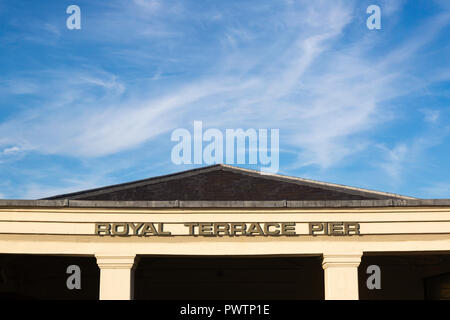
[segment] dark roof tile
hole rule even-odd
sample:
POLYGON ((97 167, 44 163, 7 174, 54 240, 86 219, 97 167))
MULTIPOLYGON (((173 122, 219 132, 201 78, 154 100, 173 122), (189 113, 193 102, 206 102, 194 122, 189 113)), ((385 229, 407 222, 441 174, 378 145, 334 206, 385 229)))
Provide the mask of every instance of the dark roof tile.
POLYGON ((280 175, 264 174, 259 172, 226 165, 215 165, 163 176, 83 191, 46 198, 46 200, 68 199, 73 200, 118 201, 225 201, 294 201, 347 200, 376 200, 399 199, 415 199, 410 197, 358 188, 280 175))

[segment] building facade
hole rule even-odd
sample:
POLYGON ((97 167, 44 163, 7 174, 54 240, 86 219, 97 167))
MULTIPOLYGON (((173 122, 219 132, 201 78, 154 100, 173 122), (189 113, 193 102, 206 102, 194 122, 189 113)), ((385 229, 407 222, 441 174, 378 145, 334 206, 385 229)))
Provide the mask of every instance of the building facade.
POLYGON ((285 176, 262 174, 258 172, 224 165, 216 165, 175 174, 37 200, 0 200, 0 295, 11 298, 102 299, 450 299, 450 199, 427 200, 285 176), (81 270, 82 288, 69 290, 67 286, 68 266, 74 265, 81 270), (374 288, 374 275, 381 277, 374 288))

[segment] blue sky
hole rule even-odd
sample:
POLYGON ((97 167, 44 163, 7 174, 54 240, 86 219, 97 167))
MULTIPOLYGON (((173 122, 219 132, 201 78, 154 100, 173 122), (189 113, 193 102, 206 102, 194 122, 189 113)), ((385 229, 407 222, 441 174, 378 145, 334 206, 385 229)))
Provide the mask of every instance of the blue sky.
POLYGON ((194 165, 174 165, 170 157, 174 142, 170 141, 171 132, 178 127, 192 130, 193 120, 202 120, 205 128, 276 128, 280 130, 280 173, 290 175, 425 198, 450 198, 450 2, 446 0, 295 1, 291 0, 261 1, 156 0, 98 1, 86 0, 30 1, 0 0, 0 198, 32 199, 144 178, 194 168, 194 165), (81 8, 81 30, 68 30, 66 8, 74 3, 81 8), (366 8, 373 4, 380 6, 382 30, 368 30, 366 8))

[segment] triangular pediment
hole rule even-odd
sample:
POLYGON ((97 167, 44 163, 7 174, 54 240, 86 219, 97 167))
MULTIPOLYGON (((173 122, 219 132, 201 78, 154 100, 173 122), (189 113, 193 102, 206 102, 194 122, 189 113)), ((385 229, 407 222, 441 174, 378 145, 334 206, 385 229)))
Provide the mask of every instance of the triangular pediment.
POLYGON ((128 201, 162 201, 173 200, 196 201, 261 201, 284 200, 366 200, 389 199, 414 199, 410 197, 358 188, 281 175, 263 174, 259 172, 220 164, 153 178, 99 188, 46 198, 48 199, 95 200, 128 201))

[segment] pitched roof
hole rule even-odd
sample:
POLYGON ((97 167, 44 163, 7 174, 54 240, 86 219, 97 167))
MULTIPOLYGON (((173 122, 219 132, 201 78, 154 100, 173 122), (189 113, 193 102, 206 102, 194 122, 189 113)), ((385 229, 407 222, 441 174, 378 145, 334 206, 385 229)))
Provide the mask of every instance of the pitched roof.
POLYGON ((260 172, 222 164, 218 164, 162 176, 120 184, 45 198, 51 200, 61 199, 80 200, 144 201, 167 201, 171 200, 194 201, 266 201, 289 200, 294 201, 317 200, 374 200, 397 199, 416 199, 414 198, 388 193, 294 177, 272 174, 265 174, 260 172))

